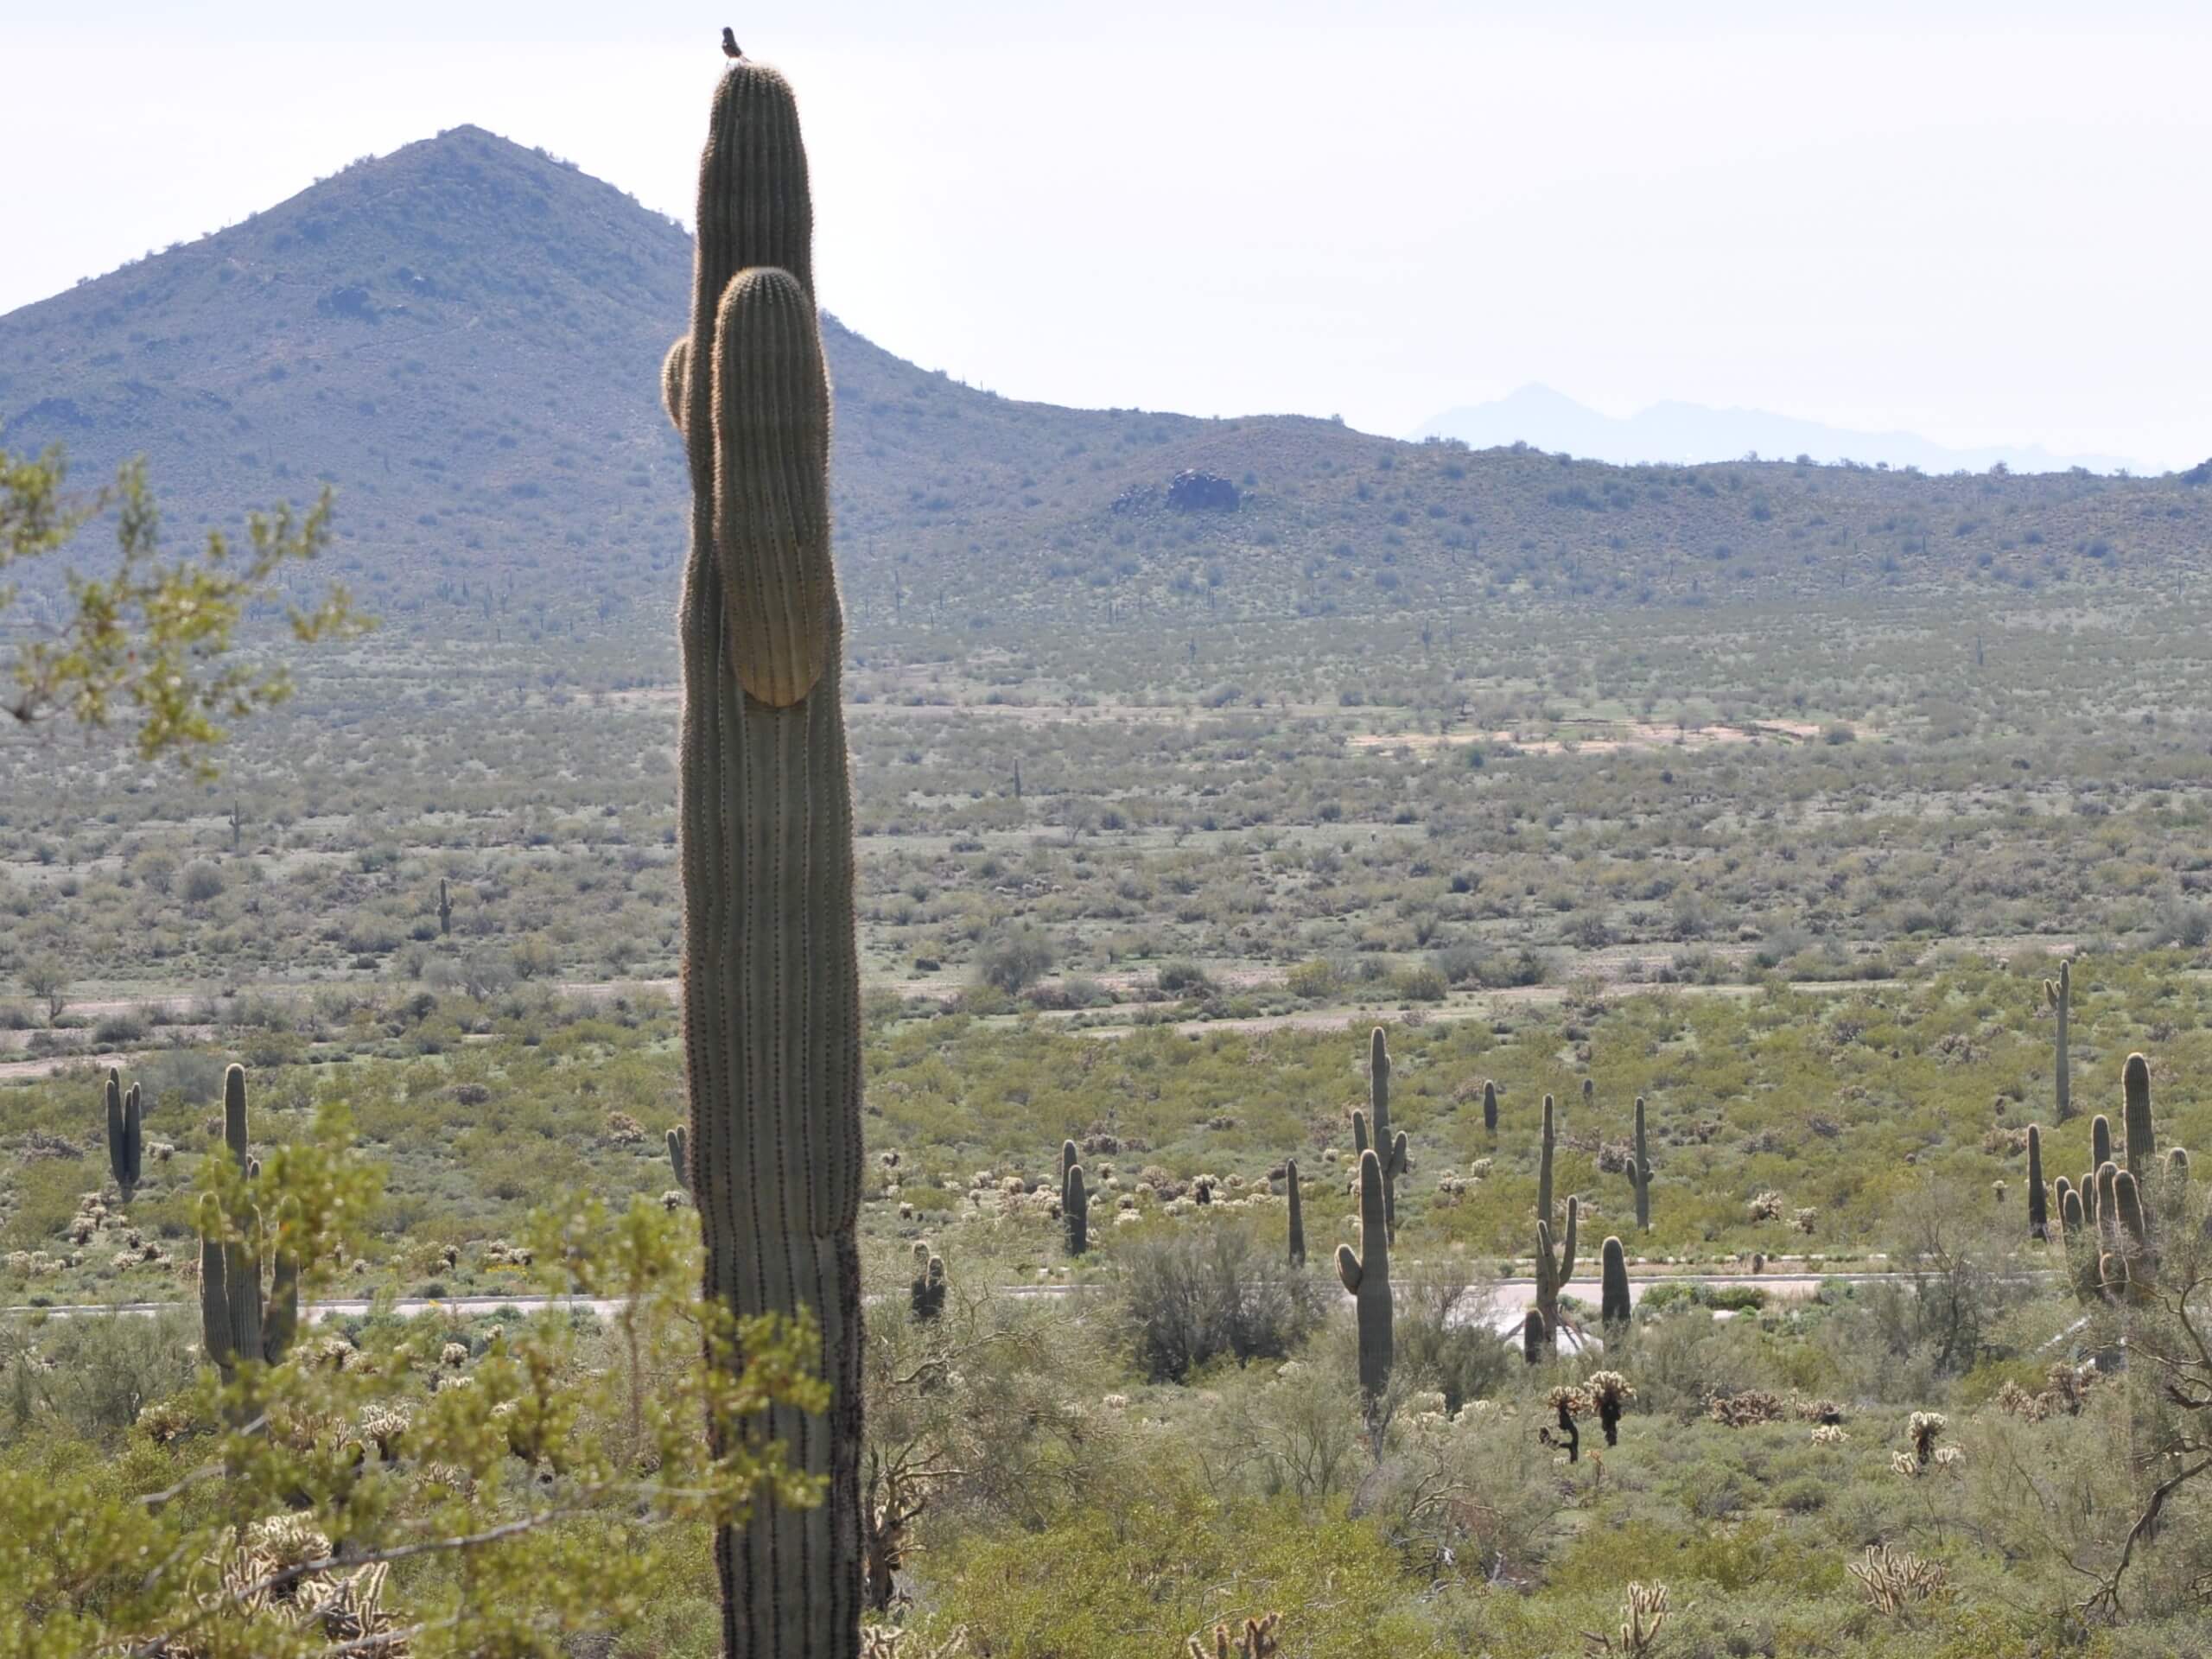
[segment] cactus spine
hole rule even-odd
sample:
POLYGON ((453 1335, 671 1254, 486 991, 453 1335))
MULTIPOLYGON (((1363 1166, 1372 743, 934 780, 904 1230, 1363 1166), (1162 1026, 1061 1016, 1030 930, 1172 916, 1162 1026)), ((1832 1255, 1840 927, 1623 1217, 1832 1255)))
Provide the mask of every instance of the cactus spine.
POLYGON ((1495 1135, 1498 1124, 1498 1103, 1497 1089, 1494 1080, 1486 1079, 1484 1085, 1482 1102, 1484 1123, 1486 1132, 1495 1135))
POLYGON ((1652 1172, 1649 1159, 1646 1133, 1646 1104, 1643 1096, 1637 1096, 1634 1106, 1633 1154, 1628 1173, 1634 1194, 1637 1230, 1648 1231, 1650 1226, 1649 1210, 1650 1185, 1652 1172))
POLYGON ((2140 1183, 2150 1179, 2155 1169, 2155 1139, 2151 1093, 2151 1082, 2147 1059, 2139 1052, 2129 1054, 2123 1069, 2125 1106, 2123 1126, 2124 1140, 2124 1166, 2140 1183))
POLYGON ((140 1086, 134 1083, 127 1092, 121 1088, 118 1071, 111 1067, 105 1084, 106 1135, 111 1168, 124 1204, 129 1205, 143 1176, 143 1138, 140 1086))
POLYGON ((2056 1122, 2064 1123, 2071 1116, 2069 1033, 2070 1007, 2070 963, 2062 962, 2057 981, 2044 981, 2045 996, 2056 1016, 2055 1086, 2056 1122))
POLYGON ((1627 1330, 1631 1318, 1631 1299, 1624 1246, 1618 1236, 1608 1236, 1602 1244, 1601 1302, 1601 1320, 1611 1343, 1627 1330))
POLYGON ((1288 1217, 1288 1260, 1293 1267, 1303 1267, 1306 1262, 1306 1247, 1302 1217, 1302 1205, 1299 1170, 1295 1159, 1286 1161, 1286 1192, 1288 1217))
POLYGON ((1067 1249, 1070 1255, 1080 1255, 1087 1250, 1089 1201, 1084 1171, 1079 1164, 1071 1164, 1065 1171, 1061 1192, 1062 1214, 1067 1249))
POLYGON ((671 1126, 666 1132, 666 1145, 671 1166, 679 1185, 686 1192, 692 1191, 692 1177, 690 1160, 688 1132, 684 1125, 671 1126))
POLYGON ((2047 1198, 2044 1181, 2040 1127, 2031 1124, 2027 1130, 2027 1156, 2028 1160, 2027 1192, 2028 1217, 2031 1238, 2041 1242, 2048 1237, 2047 1198))
POLYGON ((774 69, 739 60, 718 83, 700 167, 691 329, 664 364, 663 386, 685 442, 693 493, 690 548, 678 615, 684 691, 679 745, 679 854, 684 915, 683 1007, 691 1164, 705 1244, 704 1294, 738 1318, 810 1309, 821 1329, 819 1370, 834 1396, 825 1418, 782 1406, 766 1412, 759 1431, 786 1446, 795 1466, 827 1483, 817 1508, 766 1507, 717 1530, 715 1548, 728 1659, 854 1659, 862 1592, 859 1483, 861 1307, 856 1226, 861 1179, 860 1029, 850 785, 841 690, 842 622, 831 559, 828 505, 829 391, 812 292, 810 195, 796 100, 774 69))
POLYGON ((1356 1298, 1359 1374, 1362 1390, 1370 1405, 1383 1394, 1393 1362, 1393 1302, 1389 1276, 1389 1245, 1384 1182, 1380 1161, 1371 1147, 1361 1153, 1359 1166, 1361 1252, 1356 1255, 1349 1245, 1339 1245, 1335 1259, 1344 1288, 1356 1298))

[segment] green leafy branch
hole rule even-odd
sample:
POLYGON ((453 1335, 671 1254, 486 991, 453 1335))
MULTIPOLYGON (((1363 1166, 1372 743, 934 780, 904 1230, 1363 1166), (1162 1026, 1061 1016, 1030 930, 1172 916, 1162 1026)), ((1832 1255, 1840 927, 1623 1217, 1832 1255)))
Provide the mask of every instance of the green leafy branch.
POLYGON ((7 685, 1 708, 22 727, 60 720, 103 730, 127 715, 136 724, 135 745, 141 760, 174 757, 200 779, 214 775, 207 753, 227 734, 221 721, 243 718, 284 701, 293 688, 285 669, 237 660, 238 627, 252 607, 283 601, 293 640, 302 645, 357 636, 372 625, 336 583, 308 609, 284 601, 286 569, 313 562, 328 546, 334 497, 327 486, 303 517, 286 504, 247 516, 244 544, 212 529, 197 554, 166 560, 159 550, 158 517, 141 459, 123 465, 113 485, 84 499, 67 495, 65 455, 56 447, 33 459, 0 453, 0 615, 19 597, 10 569, 67 549, 89 521, 113 512, 117 524, 118 562, 103 578, 67 571, 67 601, 59 623, 21 645, 0 671, 7 685))

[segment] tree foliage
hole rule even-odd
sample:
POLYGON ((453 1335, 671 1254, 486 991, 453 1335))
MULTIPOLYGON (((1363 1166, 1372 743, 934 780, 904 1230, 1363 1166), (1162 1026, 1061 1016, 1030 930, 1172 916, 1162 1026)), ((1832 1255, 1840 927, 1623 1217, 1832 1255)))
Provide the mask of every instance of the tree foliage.
POLYGON ((65 569, 66 594, 54 622, 31 632, 0 664, 1 706, 22 727, 61 720, 93 729, 131 722, 140 759, 175 758, 199 776, 213 775, 208 752, 226 736, 223 724, 284 700, 292 688, 285 671, 238 659, 238 634, 251 608, 281 603, 294 641, 304 645, 358 633, 368 625, 343 588, 334 584, 308 607, 289 601, 288 567, 311 563, 327 547, 334 500, 328 487, 302 517, 287 505, 248 515, 243 544, 213 529, 197 554, 164 558, 159 545, 158 518, 142 460, 124 464, 113 485, 85 498, 66 493, 66 458, 57 447, 34 458, 0 454, 0 616, 17 601, 16 568, 65 551, 90 522, 112 512, 117 524, 118 560, 105 575, 65 569))

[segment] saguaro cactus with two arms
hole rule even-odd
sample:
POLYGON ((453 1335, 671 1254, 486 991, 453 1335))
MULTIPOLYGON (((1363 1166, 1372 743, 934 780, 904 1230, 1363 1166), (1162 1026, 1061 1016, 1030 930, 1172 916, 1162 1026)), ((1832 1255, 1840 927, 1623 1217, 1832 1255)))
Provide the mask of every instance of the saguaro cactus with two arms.
POLYGON ((861 1284, 855 1231, 861 1185, 860 1030, 850 782, 841 692, 842 621, 831 559, 828 500, 830 398, 812 287, 810 193, 795 98, 779 73, 741 59, 718 84, 700 170, 692 327, 664 363, 663 394, 686 445, 693 495, 691 545, 679 611, 683 698, 679 747, 679 855, 684 912, 683 1008, 692 1183, 705 1241, 705 1294, 739 1318, 810 1310, 821 1328, 820 1370, 833 1395, 826 1416, 779 1405, 760 1426, 827 1487, 818 1508, 764 1508, 716 1535, 725 1652, 734 1659, 852 1659, 860 1645, 861 1284))

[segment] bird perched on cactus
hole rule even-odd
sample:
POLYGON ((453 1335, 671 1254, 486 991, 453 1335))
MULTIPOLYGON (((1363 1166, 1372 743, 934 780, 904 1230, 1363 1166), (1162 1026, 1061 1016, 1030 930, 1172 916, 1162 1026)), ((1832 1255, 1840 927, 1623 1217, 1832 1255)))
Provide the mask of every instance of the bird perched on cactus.
POLYGON ((721 47, 726 58, 734 60, 741 60, 744 55, 741 49, 734 39, 733 29, 726 25, 721 31, 721 47))

